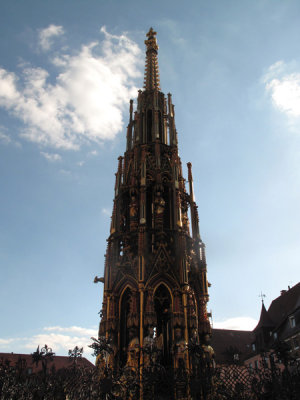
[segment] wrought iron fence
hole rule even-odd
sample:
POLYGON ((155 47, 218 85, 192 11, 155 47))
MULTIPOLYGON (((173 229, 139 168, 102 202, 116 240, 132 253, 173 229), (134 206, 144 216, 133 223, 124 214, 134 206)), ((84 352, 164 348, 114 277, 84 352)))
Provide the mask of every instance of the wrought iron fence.
MULTIPOLYGON (((82 350, 77 348, 69 352, 70 360, 70 366, 56 371, 52 366, 51 360, 56 357, 50 348, 44 348, 33 353, 33 360, 43 366, 40 372, 28 374, 28 367, 25 361, 21 359, 13 366, 6 360, 0 360, 0 400, 87 400, 102 400, 139 399, 142 392, 144 400, 267 400, 300 400, 300 365, 296 362, 290 362, 283 370, 274 364, 270 367, 262 366, 256 370, 240 365, 230 365, 213 368, 199 368, 188 373, 182 364, 175 372, 172 368, 165 368, 156 357, 148 366, 134 370, 128 368, 118 369, 104 369, 83 367, 81 361, 82 350)), ((104 345, 104 350, 108 350, 104 345)))

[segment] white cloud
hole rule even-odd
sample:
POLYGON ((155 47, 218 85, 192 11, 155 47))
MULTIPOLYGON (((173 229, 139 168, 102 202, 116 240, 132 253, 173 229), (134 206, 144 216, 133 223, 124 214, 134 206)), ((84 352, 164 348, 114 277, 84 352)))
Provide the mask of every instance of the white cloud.
POLYGON ((52 162, 53 162, 61 160, 61 156, 59 154, 53 153, 41 152, 41 156, 42 155, 48 160, 52 162))
POLYGON ((17 147, 22 147, 20 142, 16 141, 10 136, 6 133, 3 132, 8 130, 0 125, 0 144, 9 145, 13 145, 17 147))
POLYGON ((55 326, 53 327, 45 327, 44 330, 47 331, 52 331, 70 333, 74 333, 78 334, 82 336, 91 336, 95 335, 95 329, 92 329, 84 328, 76 326, 66 327, 55 326))
MULTIPOLYGON (((296 118, 300 117, 300 72, 291 70, 291 66, 281 61, 279 61, 270 66, 263 79, 266 91, 271 97, 273 105, 280 111, 290 117, 296 118)), ((294 64, 292 68, 295 68, 294 64)))
POLYGON ((123 121, 122 112, 127 109, 129 98, 136 96, 137 89, 134 85, 134 78, 141 76, 140 64, 142 60, 140 50, 136 43, 132 41, 124 35, 118 36, 110 34, 102 27, 104 39, 101 43, 97 41, 84 45, 79 51, 69 54, 62 52, 51 59, 58 71, 54 77, 49 74, 47 70, 36 67, 23 66, 22 73, 18 75, 0 68, 0 105, 24 123, 24 130, 20 133, 23 138, 42 145, 65 149, 79 149, 81 145, 94 142, 99 144, 106 140, 112 140, 123 129, 123 121))
POLYGON ((6 134, 0 131, 0 142, 5 143, 3 144, 8 144, 12 142, 12 140, 9 135, 6 134))
POLYGON ((81 161, 77 162, 77 165, 81 167, 85 164, 85 161, 81 161))
POLYGON ((62 26, 59 26, 51 24, 46 28, 39 31, 39 43, 40 47, 44 50, 49 50, 53 43, 53 38, 64 34, 64 30, 62 26))
POLYGON ((71 171, 63 169, 60 169, 59 172, 63 175, 67 176, 71 175, 71 171))
POLYGON ((40 332, 30 337, 0 339, 0 345, 2 350, 10 352, 12 351, 16 353, 32 353, 38 346, 42 347, 46 344, 58 355, 67 355, 69 350, 74 348, 76 346, 83 347, 84 351, 83 356, 90 359, 91 361, 95 361, 91 355, 92 351, 88 346, 92 342, 90 338, 93 337, 97 337, 97 329, 91 328, 85 328, 76 326, 68 327, 52 326, 54 327, 45 327, 42 332, 40 332))
POLYGON ((5 346, 13 342, 14 339, 1 339, 0 337, 0 345, 5 346))
POLYGON ((226 320, 222 321, 214 322, 213 325, 214 328, 222 329, 243 330, 248 330, 252 331, 254 329, 258 322, 254 319, 250 317, 236 317, 234 318, 230 318, 226 320))
POLYGON ((94 156, 98 155, 98 154, 97 150, 92 150, 94 151, 90 151, 88 154, 92 156, 94 156))
POLYGON ((109 216, 110 218, 111 214, 111 209, 106 208, 102 208, 102 214, 106 215, 104 216, 109 216))

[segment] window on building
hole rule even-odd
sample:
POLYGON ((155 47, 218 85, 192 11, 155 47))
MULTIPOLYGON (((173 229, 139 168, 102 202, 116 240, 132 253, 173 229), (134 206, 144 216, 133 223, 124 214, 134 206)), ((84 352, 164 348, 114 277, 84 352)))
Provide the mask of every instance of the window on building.
POLYGON ((296 327, 296 321, 294 316, 290 316, 289 319, 291 329, 292 328, 296 327))
POLYGON ((268 357, 265 357, 262 359, 262 363, 264 368, 268 368, 268 357))
POLYGON ((277 332, 274 332, 273 335, 274 339, 277 340, 278 336, 277 332))
POLYGON ((252 351, 255 351, 256 349, 255 343, 252 343, 252 351))
POLYGON ((255 360, 254 365, 255 365, 255 369, 258 370, 259 368, 259 364, 258 360, 255 360))
POLYGON ((251 363, 249 363, 249 368, 252 369, 253 369, 253 364, 251 363))
POLYGON ((286 342, 288 346, 288 351, 291 352, 293 347, 293 340, 291 339, 287 339, 289 340, 285 340, 285 344, 286 342))
POLYGON ((293 340, 294 350, 299 349, 299 337, 294 337, 293 340))
POLYGON ((234 361, 239 361, 239 354, 237 353, 235 353, 233 357, 234 359, 234 361))

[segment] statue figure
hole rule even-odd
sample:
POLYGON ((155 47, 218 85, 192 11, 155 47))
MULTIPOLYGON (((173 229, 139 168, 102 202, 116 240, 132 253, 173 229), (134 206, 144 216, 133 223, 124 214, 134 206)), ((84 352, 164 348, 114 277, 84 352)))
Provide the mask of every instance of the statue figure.
POLYGON ((183 337, 182 336, 182 329, 178 326, 175 330, 175 340, 174 351, 175 367, 176 369, 180 367, 185 367, 186 360, 187 355, 186 357, 187 344, 183 337))
POLYGON ((131 199, 130 208, 130 217, 133 218, 137 216, 137 212, 138 208, 136 197, 135 195, 132 195, 131 199))
POLYGON ((155 196, 154 204, 155 206, 155 223, 157 228, 161 229, 163 226, 163 222, 165 206, 165 201, 161 195, 161 193, 162 192, 158 191, 155 196))
POLYGON ((204 362, 208 368, 209 367, 214 368, 215 366, 215 360, 214 362, 215 355, 214 351, 211 345, 210 344, 210 336, 209 334, 205 334, 203 338, 202 348, 203 352, 203 356, 204 362))
POLYGON ((188 293, 188 311, 189 327, 193 329, 193 330, 196 328, 197 324, 197 319, 195 303, 193 292, 192 293, 191 288, 188 293))
POLYGON ((120 230, 121 232, 125 232, 126 228, 125 230, 126 226, 126 216, 123 214, 122 213, 120 220, 120 230))
POLYGON ((198 332, 196 328, 192 330, 192 333, 190 339, 190 344, 193 345, 199 345, 199 341, 198 332))
POLYGON ((138 368, 139 360, 139 338, 137 337, 136 328, 132 327, 129 331, 129 342, 127 350, 127 358, 126 367, 128 367, 132 369, 132 370, 136 370, 138 368))
POLYGON ((111 350, 108 355, 107 362, 107 367, 112 370, 115 368, 116 358, 118 350, 116 338, 116 336, 114 333, 111 339, 110 348, 111 350))
POLYGON ((148 329, 148 334, 144 339, 144 346, 147 347, 153 347, 155 344, 154 332, 154 328, 153 326, 149 326, 148 329))
POLYGON ((165 200, 161 197, 161 193, 159 192, 158 191, 155 198, 156 212, 157 216, 159 216, 163 215, 165 207, 165 200))
POLYGON ((130 230, 132 230, 136 229, 138 221, 138 204, 137 199, 135 194, 132 194, 129 208, 130 222, 130 230))
POLYGON ((144 319, 144 323, 147 327, 147 325, 154 326, 157 324, 156 318, 156 314, 154 309, 153 292, 153 291, 149 289, 148 292, 148 294, 146 300, 145 312, 144 319))
POLYGON ((191 333, 191 336, 189 340, 189 351, 190 369, 195 377, 196 376, 197 376, 200 369, 202 353, 202 348, 199 343, 199 339, 198 332, 196 328, 194 328, 191 333))
POLYGON ((155 362, 155 357, 153 357, 153 351, 156 347, 156 342, 154 336, 154 328, 153 326, 149 326, 148 329, 148 334, 144 339, 144 346, 143 346, 145 351, 144 352, 144 367, 148 367, 151 365, 151 361, 154 362, 155 362))

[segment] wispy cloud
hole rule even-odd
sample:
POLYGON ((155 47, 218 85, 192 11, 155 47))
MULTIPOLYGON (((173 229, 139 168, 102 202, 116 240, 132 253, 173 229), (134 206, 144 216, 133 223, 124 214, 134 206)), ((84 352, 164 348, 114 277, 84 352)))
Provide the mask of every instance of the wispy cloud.
POLYGON ((13 145, 17 147, 21 147, 21 143, 15 140, 10 136, 6 133, 3 132, 8 130, 1 126, 0 127, 0 144, 9 145, 13 145))
POLYGON ((48 161, 52 162, 59 161, 61 160, 61 156, 59 154, 55 153, 40 152, 42 153, 40 154, 48 160, 48 161))
POLYGON ((213 326, 215 328, 222 329, 243 330, 248 330, 252 331, 255 327, 256 326, 258 321, 250 317, 237 317, 235 318, 230 318, 226 320, 222 321, 214 321, 213 326))
POLYGON ((47 28, 39 30, 39 44, 41 48, 45 51, 49 50, 53 43, 53 38, 64 34, 64 30, 62 26, 59 26, 51 24, 47 28))
POLYGON ((90 156, 94 156, 98 155, 98 154, 97 150, 93 150, 88 153, 90 156))
POLYGON ((293 71, 295 64, 290 65, 282 61, 278 61, 269 67, 263 79, 266 91, 270 96, 273 104, 276 109, 290 117, 295 118, 300 118, 300 68, 293 71))
POLYGON ((44 329, 45 331, 58 332, 62 332, 71 334, 75 334, 75 333, 81 336, 90 336, 95 335, 95 329, 85 328, 77 326, 66 327, 54 326, 52 327, 45 327, 44 329))
MULTIPOLYGON (((62 51, 51 58, 52 70, 54 65, 57 71, 56 76, 52 76, 45 68, 23 66, 20 75, 0 68, 0 107, 4 108, 23 122, 24 128, 20 135, 28 140, 38 144, 55 148, 78 150, 81 145, 94 142, 98 143, 108 140, 112 140, 123 127, 123 120, 122 113, 127 107, 129 98, 135 96, 137 89, 134 84, 135 78, 141 76, 141 52, 137 44, 124 35, 111 35, 104 27, 100 30, 104 38, 101 42, 95 41, 82 46, 80 51, 69 53, 62 51)), ((52 28, 48 27, 43 34, 48 39, 59 33, 64 28, 60 27, 52 28)))
POLYGON ((62 175, 69 176, 71 175, 71 171, 63 169, 60 169, 59 171, 62 175))
POLYGON ((0 345, 5 346, 6 346, 13 342, 15 340, 13 339, 1 339, 0 337, 0 345))
POLYGON ((0 131, 0 142, 5 143, 3 144, 8 144, 12 142, 12 140, 9 135, 6 134, 0 131))
POLYGON ((52 327, 44 327, 42 331, 30 337, 0 339, 0 343, 1 351, 27 353, 31 353, 36 349, 38 345, 42 346, 46 344, 58 355, 67 355, 69 349, 73 349, 75 346, 84 347, 84 356, 92 360, 91 350, 88 346, 91 342, 91 337, 97 337, 97 329, 91 328, 85 328, 76 326, 66 327, 54 326, 52 327))
POLYGON ((111 209, 107 208, 102 208, 102 214, 106 215, 104 216, 109 216, 110 218, 111 214, 111 209))

